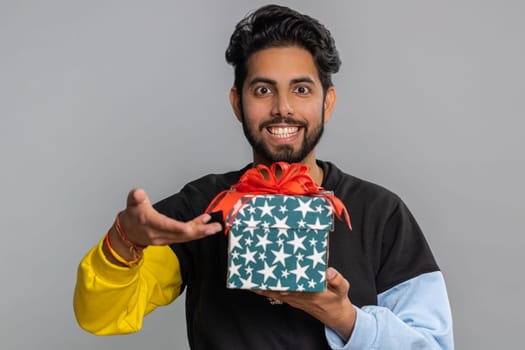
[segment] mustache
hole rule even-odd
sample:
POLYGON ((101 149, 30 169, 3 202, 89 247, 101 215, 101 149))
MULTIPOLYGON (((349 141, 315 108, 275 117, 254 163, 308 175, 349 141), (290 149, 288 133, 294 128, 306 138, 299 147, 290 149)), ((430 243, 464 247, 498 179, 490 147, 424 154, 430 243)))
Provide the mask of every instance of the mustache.
POLYGON ((292 117, 282 117, 280 116, 264 122, 260 125, 260 130, 262 130, 267 127, 274 124, 289 124, 295 126, 306 128, 307 127, 307 123, 303 121, 295 119, 292 117))

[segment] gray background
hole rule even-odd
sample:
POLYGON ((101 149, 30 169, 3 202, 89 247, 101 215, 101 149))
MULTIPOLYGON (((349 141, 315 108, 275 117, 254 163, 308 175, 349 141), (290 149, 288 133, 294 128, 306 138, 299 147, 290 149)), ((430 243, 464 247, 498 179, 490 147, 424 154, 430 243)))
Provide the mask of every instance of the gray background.
MULTIPOLYGON (((263 1, 2 1, 0 5, 0 145, 1 173, 0 230, 2 239, 0 300, 1 304, 0 349, 18 349, 187 349, 182 298, 148 316, 140 334, 115 337, 94 337, 78 328, 72 310, 72 296, 79 259, 103 236, 132 186, 143 186, 155 202, 177 191, 184 183, 202 174, 239 168, 250 160, 249 148, 226 100, 234 76, 222 57, 234 24, 248 11, 260 5, 263 1)), ((525 290, 520 253, 523 249, 524 148, 525 6, 522 1, 289 1, 283 2, 322 20, 334 34, 344 63, 335 80, 339 100, 319 150, 320 158, 332 160, 348 172, 383 185, 402 196, 425 231, 446 278, 454 317, 457 349, 521 349, 524 321, 522 301, 525 290)))

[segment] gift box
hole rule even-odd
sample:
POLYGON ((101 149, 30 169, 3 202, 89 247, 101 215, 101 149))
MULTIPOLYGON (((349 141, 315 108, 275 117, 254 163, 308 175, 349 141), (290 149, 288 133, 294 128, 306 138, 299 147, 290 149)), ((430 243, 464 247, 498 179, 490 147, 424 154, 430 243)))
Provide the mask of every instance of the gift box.
POLYGON ((240 199, 236 205, 239 209, 229 231, 227 287, 242 289, 288 291, 307 291, 311 292, 324 291, 326 284, 325 273, 326 273, 328 250, 328 232, 333 230, 333 213, 329 202, 323 197, 276 195, 249 195, 240 199))
POLYGON ((300 164, 292 164, 277 162, 270 166, 260 165, 247 171, 231 189, 221 192, 212 201, 205 212, 222 211, 225 227, 224 233, 228 235, 227 288, 238 289, 322 292, 326 286, 326 273, 328 253, 328 233, 333 230, 333 217, 344 219, 351 230, 349 216, 343 203, 330 192, 317 185, 309 175, 307 166, 300 164))

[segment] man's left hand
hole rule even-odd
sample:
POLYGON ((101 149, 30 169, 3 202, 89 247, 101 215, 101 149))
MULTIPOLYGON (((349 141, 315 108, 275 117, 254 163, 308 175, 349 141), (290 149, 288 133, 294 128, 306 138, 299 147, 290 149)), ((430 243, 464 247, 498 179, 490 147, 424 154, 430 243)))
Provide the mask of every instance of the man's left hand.
POLYGON ((356 312, 348 296, 350 284, 338 271, 331 267, 329 267, 326 272, 327 286, 326 290, 322 292, 289 292, 267 291, 256 291, 257 294, 265 296, 269 298, 277 299, 294 307, 303 310, 320 321, 328 327, 335 331, 346 343, 349 339, 355 324, 356 312))

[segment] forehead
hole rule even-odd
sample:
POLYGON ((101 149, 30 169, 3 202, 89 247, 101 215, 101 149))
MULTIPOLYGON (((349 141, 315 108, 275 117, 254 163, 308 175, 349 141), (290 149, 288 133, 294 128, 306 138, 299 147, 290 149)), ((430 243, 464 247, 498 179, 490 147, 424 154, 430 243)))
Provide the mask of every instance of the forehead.
POLYGON ((247 61, 247 73, 245 82, 258 77, 264 77, 275 81, 278 83, 287 83, 294 79, 302 77, 309 77, 316 84, 320 85, 320 81, 317 68, 312 55, 308 50, 298 47, 293 46, 291 47, 278 47, 263 49, 252 54, 247 61))

